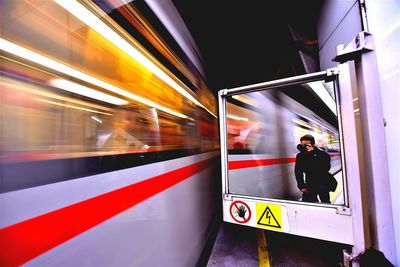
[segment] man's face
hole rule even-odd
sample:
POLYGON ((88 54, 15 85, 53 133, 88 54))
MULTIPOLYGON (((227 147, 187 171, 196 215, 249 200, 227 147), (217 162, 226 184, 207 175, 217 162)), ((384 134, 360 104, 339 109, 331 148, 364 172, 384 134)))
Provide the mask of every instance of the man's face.
POLYGON ((307 140, 302 140, 301 143, 302 145, 306 145, 306 151, 309 152, 313 151, 314 149, 311 143, 311 141, 307 140))

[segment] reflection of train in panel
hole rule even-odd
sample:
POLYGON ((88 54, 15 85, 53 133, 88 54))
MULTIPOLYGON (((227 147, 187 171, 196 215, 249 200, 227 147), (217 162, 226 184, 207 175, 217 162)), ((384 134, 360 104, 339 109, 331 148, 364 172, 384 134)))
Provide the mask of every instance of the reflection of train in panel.
MULTIPOLYGON (((339 135, 337 127, 333 126, 312 111, 289 96, 279 89, 275 89, 270 91, 258 92, 236 95, 227 98, 228 162, 228 173, 229 193, 279 199, 296 200, 301 199, 301 194, 297 187, 294 171, 295 156, 299 152, 296 148, 301 136, 311 133, 315 138, 317 147, 326 151, 331 155, 331 173, 335 174, 341 171, 339 135)), ((301 90, 305 92, 311 88, 305 84, 295 88, 283 90, 301 90)))
POLYGON ((0 122, 1 126, 0 239, 0 266, 11 266, 23 264, 45 266, 194 266, 206 242, 215 209, 213 162, 218 146, 214 98, 195 69, 185 57, 178 57, 140 14, 140 7, 133 3, 115 7, 117 1, 21 1, 0 2, 1 18, 8 24, 2 24, 0 44, 1 52, 1 77, 0 122))

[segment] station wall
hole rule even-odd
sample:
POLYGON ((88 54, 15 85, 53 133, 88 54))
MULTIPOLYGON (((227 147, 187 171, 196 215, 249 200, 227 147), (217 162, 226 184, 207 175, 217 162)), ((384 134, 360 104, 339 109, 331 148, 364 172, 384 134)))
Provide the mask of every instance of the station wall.
POLYGON ((398 102, 400 99, 400 64, 399 60, 400 56, 400 2, 397 0, 384 0, 386 1, 366 0, 367 16, 369 31, 374 34, 377 58, 378 68, 380 75, 380 81, 383 111, 386 122, 385 130, 390 180, 391 194, 395 232, 396 244, 397 264, 400 264, 400 196, 397 189, 400 189, 400 165, 398 164, 400 156, 400 118, 398 115, 398 102))
POLYGON ((400 83, 400 65, 399 61, 400 55, 400 4, 399 0, 365 0, 366 3, 367 25, 363 24, 360 9, 360 4, 358 0, 331 0, 329 1, 324 1, 319 15, 317 31, 318 35, 320 64, 322 70, 336 66, 338 63, 331 61, 336 55, 336 46, 340 44, 346 45, 361 31, 368 31, 374 35, 379 73, 384 117, 386 122, 385 130, 390 180, 391 198, 395 231, 396 249, 396 255, 388 255, 389 260, 396 266, 400 261, 400 196, 395 189, 400 188, 400 166, 397 161, 400 157, 400 144, 399 140, 400 124, 400 117, 397 115, 398 111, 396 99, 400 99, 400 91, 398 86, 400 83))

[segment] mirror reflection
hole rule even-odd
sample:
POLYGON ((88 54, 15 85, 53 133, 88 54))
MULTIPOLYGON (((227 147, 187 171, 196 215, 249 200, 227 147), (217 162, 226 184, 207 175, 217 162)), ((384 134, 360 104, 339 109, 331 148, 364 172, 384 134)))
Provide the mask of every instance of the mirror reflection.
POLYGON ((344 205, 342 168, 340 146, 339 127, 334 86, 333 82, 327 83, 320 81, 305 84, 236 95, 227 97, 226 110, 227 114, 228 166, 228 181, 229 193, 234 194, 259 197, 340 205, 344 205))

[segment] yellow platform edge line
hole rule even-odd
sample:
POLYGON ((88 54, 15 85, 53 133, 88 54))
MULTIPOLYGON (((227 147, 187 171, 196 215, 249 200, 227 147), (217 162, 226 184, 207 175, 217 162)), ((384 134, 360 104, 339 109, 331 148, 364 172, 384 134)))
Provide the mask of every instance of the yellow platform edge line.
POLYGON ((257 241, 258 247, 257 245, 258 253, 259 267, 270 267, 269 255, 268 252, 265 235, 265 230, 259 229, 257 229, 257 241))

